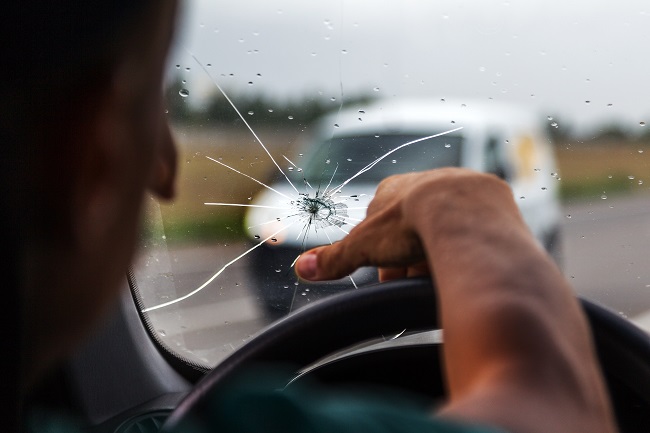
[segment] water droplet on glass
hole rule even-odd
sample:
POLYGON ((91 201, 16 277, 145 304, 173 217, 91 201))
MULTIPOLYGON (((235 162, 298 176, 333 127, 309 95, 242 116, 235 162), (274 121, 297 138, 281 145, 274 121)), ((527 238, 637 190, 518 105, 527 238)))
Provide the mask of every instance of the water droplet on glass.
POLYGON ((607 106, 607 107, 611 107, 614 105, 612 103, 608 103, 607 106))
POLYGON ((293 116, 289 115, 288 118, 289 120, 293 120, 295 118, 293 116))
POLYGON ((344 49, 345 50, 341 50, 342 55, 343 54, 347 54, 348 52, 348 51, 344 49))
POLYGON ((391 162, 394 164, 397 162, 394 158, 391 162))
POLYGON ((585 102, 586 104, 590 104, 591 101, 590 100, 586 100, 585 102))
POLYGON ((629 174, 628 179, 632 180, 636 178, 634 177, 636 176, 630 175, 629 174))
POLYGON ((380 88, 379 87, 375 87, 374 86, 373 91, 378 92, 379 92, 380 88))
POLYGON ((644 126, 647 124, 643 121, 642 121, 638 123, 640 124, 639 125, 643 127, 644 126))
POLYGON ((277 238, 273 237, 272 239, 271 237, 271 241, 275 243, 276 241, 277 243, 277 238))
POLYGON ((161 336, 165 337, 166 336, 166 332, 163 330, 158 330, 158 332, 161 336))
POLYGON ((249 81, 248 84, 250 86, 252 86, 254 84, 253 81, 249 81))
POLYGON ((351 158, 347 158, 347 161, 350 162, 353 160, 351 158))
POLYGON ((538 168, 534 168, 535 173, 536 172, 540 172, 542 170, 538 168))
POLYGON ((181 65, 177 64, 176 66, 175 64, 176 69, 180 69, 181 65))
POLYGON ((293 171, 294 169, 294 167, 292 166, 290 166, 286 169, 289 171, 293 171))
POLYGON ((444 146, 446 148, 450 148, 451 146, 451 144, 447 143, 445 143, 444 146))
POLYGON ((640 185, 644 184, 643 183, 643 180, 639 180, 638 183, 640 185))
POLYGON ((543 191, 546 191, 547 189, 547 187, 541 187, 542 192, 543 191))
POLYGON ((179 90, 179 95, 184 98, 189 96, 189 90, 184 88, 179 90))
POLYGON ((609 176, 608 174, 608 178, 611 179, 614 177, 610 174, 609 176))
POLYGON ((602 194, 600 198, 604 200, 608 198, 607 197, 605 194, 602 194))
POLYGON ((644 151, 641 149, 639 149, 638 152, 640 154, 642 154, 644 151))
POLYGON ((526 199, 525 198, 525 196, 520 196, 519 198, 522 200, 526 199))
POLYGON ((275 269, 276 274, 277 273, 280 273, 281 271, 281 269, 275 269))
POLYGON ((255 240, 256 239, 260 239, 260 235, 254 235, 255 240))
POLYGON ((187 80, 182 80, 181 82, 182 84, 186 84, 187 82, 187 80))
POLYGON ((253 115, 254 113, 254 111, 248 111, 249 116, 250 115, 253 115))

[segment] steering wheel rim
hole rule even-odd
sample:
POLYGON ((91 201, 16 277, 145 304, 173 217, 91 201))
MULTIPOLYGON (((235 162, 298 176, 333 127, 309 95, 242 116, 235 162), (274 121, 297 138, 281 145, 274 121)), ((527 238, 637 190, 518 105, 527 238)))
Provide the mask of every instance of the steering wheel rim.
MULTIPOLYGON (((336 351, 381 335, 397 334, 403 330, 418 331, 438 328, 435 291, 429 278, 408 278, 370 285, 358 290, 347 291, 314 303, 289 315, 265 328, 243 346, 223 361, 201 379, 170 415, 163 426, 164 431, 172 429, 190 414, 198 410, 207 396, 224 383, 255 365, 268 364, 306 366, 336 351), (346 329, 344 333, 335 333, 331 329, 346 329)), ((650 406, 650 336, 618 315, 591 301, 579 299, 589 321, 601 365, 606 374, 608 382, 614 380, 633 390, 650 406)), ((283 387, 287 382, 277 384, 283 387)))

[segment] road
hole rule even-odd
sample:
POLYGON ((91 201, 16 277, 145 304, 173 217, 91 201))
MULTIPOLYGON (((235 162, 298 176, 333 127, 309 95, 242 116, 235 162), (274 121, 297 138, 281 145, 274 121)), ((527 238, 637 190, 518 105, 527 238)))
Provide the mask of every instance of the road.
MULTIPOLYGON (((578 294, 601 303, 650 330, 650 195, 635 196, 567 204, 564 208, 563 227, 563 271, 578 294)), ((199 361, 214 364, 245 342, 268 322, 264 317, 259 300, 253 291, 252 272, 263 272, 252 268, 244 256, 225 269, 212 283, 198 293, 179 303, 150 313, 154 326, 170 345, 186 349, 199 361)), ((164 261, 158 261, 158 275, 173 275, 173 284, 154 284, 167 290, 169 300, 183 295, 200 286, 217 271, 249 247, 242 244, 195 247, 175 250, 164 261)), ((310 295, 299 287, 298 295, 305 299, 310 295)), ((282 290, 294 290, 290 287, 282 290)))

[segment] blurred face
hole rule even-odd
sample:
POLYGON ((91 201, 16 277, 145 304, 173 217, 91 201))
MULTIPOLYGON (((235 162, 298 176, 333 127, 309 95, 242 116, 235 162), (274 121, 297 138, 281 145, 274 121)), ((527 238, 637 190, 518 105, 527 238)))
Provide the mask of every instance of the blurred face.
POLYGON ((132 39, 125 44, 125 51, 105 88, 98 89, 77 109, 70 127, 68 143, 74 151, 73 161, 53 162, 51 172, 43 173, 43 182, 56 177, 57 169, 71 172, 71 181, 51 188, 45 193, 71 197, 55 210, 69 219, 70 245, 35 248, 27 262, 26 333, 27 348, 24 357, 28 382, 32 382, 51 362, 69 353, 114 303, 134 252, 139 227, 142 202, 147 191, 161 199, 170 199, 174 194, 176 152, 166 120, 162 99, 163 69, 172 34, 177 2, 165 1, 156 4, 146 23, 138 26, 132 39))

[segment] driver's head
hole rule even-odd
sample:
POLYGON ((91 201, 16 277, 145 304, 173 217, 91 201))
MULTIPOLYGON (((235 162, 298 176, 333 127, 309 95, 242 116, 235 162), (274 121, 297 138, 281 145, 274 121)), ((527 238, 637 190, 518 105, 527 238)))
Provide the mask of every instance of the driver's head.
POLYGON ((30 383, 51 363, 67 353, 102 315, 115 298, 134 250, 142 201, 147 189, 162 198, 172 198, 176 153, 166 122, 161 96, 164 64, 171 37, 177 2, 172 0, 11 0, 3 5, 3 66, 0 70, 3 156, 0 168, 2 179, 2 223, 7 232, 5 246, 11 254, 16 304, 6 307, 18 312, 15 323, 21 322, 21 350, 23 381, 30 383))

